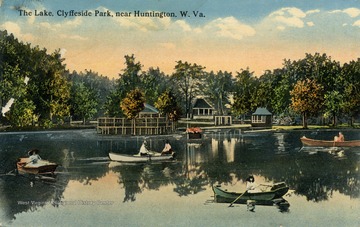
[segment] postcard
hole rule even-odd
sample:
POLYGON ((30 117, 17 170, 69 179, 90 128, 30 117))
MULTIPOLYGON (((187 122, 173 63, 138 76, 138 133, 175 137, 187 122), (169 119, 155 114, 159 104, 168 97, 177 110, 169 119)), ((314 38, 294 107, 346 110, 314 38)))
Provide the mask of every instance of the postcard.
POLYGON ((276 0, 190 0, 181 1, 169 0, 87 0, 0 0, 0 226, 282 226, 355 226, 359 225, 360 191, 359 159, 360 85, 360 0, 313 1, 307 0, 280 1, 276 0))

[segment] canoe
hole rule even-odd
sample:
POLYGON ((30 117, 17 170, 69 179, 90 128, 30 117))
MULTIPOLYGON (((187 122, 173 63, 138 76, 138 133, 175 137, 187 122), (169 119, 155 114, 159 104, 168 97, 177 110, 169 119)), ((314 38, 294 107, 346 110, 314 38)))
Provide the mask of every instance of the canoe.
POLYGON ((323 147, 355 147, 360 146, 360 140, 346 141, 339 142, 323 140, 316 140, 308 138, 304 136, 300 138, 301 141, 304 146, 323 147))
POLYGON ((45 160, 38 160, 37 163, 34 164, 30 163, 30 158, 20 158, 18 162, 17 163, 17 169, 19 173, 38 174, 49 174, 49 173, 53 174, 58 166, 58 164, 45 160))
POLYGON ((246 193, 229 192, 220 188, 219 186, 213 186, 213 187, 215 202, 220 203, 231 203, 241 195, 243 195, 234 203, 246 203, 246 201, 251 200, 262 202, 269 201, 269 202, 280 198, 286 194, 288 192, 289 188, 285 183, 281 182, 281 183, 274 184, 268 191, 258 192, 253 193, 245 192, 246 193))
POLYGON ((121 154, 115 153, 110 152, 109 155, 110 160, 120 162, 140 162, 159 161, 165 161, 172 160, 174 159, 174 155, 175 153, 165 155, 161 155, 161 153, 153 152, 151 154, 144 156, 138 154, 134 155, 121 154))

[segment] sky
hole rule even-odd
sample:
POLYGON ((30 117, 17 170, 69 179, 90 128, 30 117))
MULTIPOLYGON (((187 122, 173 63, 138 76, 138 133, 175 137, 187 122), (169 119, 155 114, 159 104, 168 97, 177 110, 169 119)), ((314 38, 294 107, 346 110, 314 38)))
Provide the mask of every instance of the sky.
POLYGON ((0 29, 12 33, 21 41, 47 49, 49 53, 60 50, 67 69, 79 71, 90 70, 111 78, 117 78, 125 67, 125 55, 133 55, 143 66, 142 71, 158 67, 167 74, 173 73, 177 61, 195 63, 205 67, 206 71, 226 71, 235 73, 247 67, 257 75, 262 75, 264 71, 283 67, 284 59, 296 60, 304 58, 306 53, 324 53, 343 64, 352 60, 357 60, 360 56, 360 0, 233 0, 185 0, 181 1, 171 0, 121 0, 117 1, 107 0, 0 0, 0 29), (171 17, 166 16, 162 18, 155 16, 140 17, 135 15, 135 11, 157 13, 163 12, 174 15, 171 17), (92 13, 92 16, 65 16, 64 13, 71 13, 71 11, 92 13), (189 13, 183 17, 180 11, 189 13), (95 14, 96 10, 102 14, 95 14))

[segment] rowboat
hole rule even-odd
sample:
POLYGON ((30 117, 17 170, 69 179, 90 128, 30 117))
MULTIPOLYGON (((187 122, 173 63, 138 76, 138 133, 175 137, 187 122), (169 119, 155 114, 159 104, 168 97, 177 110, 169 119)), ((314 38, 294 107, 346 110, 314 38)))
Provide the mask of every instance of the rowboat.
POLYGON ((58 165, 58 164, 45 160, 42 159, 37 161, 37 163, 31 163, 31 162, 30 158, 20 158, 17 163, 17 169, 19 173, 36 174, 49 174, 49 173, 53 174, 55 171, 58 165))
POLYGON ((269 201, 269 202, 274 200, 279 199, 283 196, 288 192, 289 188, 284 182, 274 184, 268 191, 257 192, 251 193, 247 192, 241 193, 233 192, 229 192, 220 188, 219 186, 213 186, 213 187, 215 202, 220 203, 233 203, 235 200, 235 203, 245 203, 249 200, 252 200, 258 202, 264 202, 269 201), (239 198, 240 194, 242 196, 239 198))
POLYGON ((300 138, 301 141, 304 146, 321 147, 355 147, 360 146, 360 140, 344 141, 338 142, 334 141, 322 140, 316 140, 308 138, 304 136, 300 138))
POLYGON ((201 129, 197 127, 192 127, 194 128, 188 128, 186 129, 187 139, 201 139, 202 137, 202 131, 201 129))
POLYGON ((109 155, 110 160, 120 162, 140 162, 159 161, 164 161, 173 160, 174 158, 175 152, 174 152, 171 154, 162 155, 161 153, 156 152, 152 152, 146 155, 142 155, 138 154, 134 155, 121 154, 115 153, 110 152, 109 155))

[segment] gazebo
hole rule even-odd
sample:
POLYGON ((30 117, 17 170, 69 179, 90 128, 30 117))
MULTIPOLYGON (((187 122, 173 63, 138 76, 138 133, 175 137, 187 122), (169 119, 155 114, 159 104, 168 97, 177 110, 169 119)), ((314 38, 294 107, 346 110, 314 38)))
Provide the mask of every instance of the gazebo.
POLYGON ((272 127, 272 113, 269 112, 266 108, 260 107, 261 108, 257 108, 255 112, 252 114, 252 118, 251 123, 252 127, 272 127))

